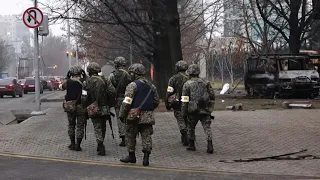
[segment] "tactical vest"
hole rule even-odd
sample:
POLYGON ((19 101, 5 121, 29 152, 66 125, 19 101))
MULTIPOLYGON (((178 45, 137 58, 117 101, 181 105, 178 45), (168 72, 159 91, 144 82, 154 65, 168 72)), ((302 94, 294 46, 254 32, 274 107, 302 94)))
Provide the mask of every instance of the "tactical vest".
POLYGON ((116 82, 115 86, 117 93, 117 97, 119 98, 123 98, 125 93, 126 87, 130 82, 129 75, 125 70, 115 70, 113 73, 115 77, 116 82))
MULTIPOLYGON (((138 80, 135 82, 138 88, 132 104, 131 107, 132 108, 138 108, 142 103, 151 88, 147 83, 144 83, 138 80)), ((154 110, 153 106, 154 94, 154 93, 151 89, 151 92, 144 103, 141 108, 141 111, 152 111, 154 110)))

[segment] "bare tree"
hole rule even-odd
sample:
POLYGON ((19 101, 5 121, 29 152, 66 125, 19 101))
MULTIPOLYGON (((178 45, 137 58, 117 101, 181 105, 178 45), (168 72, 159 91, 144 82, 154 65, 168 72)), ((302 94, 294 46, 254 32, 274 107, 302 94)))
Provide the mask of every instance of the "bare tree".
POLYGON ((313 17, 313 10, 311 2, 308 0, 262 0, 256 0, 256 4, 260 14, 263 20, 274 29, 281 34, 282 37, 289 45, 290 52, 295 53, 299 53, 302 43, 307 40, 314 36, 315 32, 316 31, 312 31, 312 27, 316 29, 320 29, 320 25, 313 27, 315 20, 313 17), (271 21, 275 18, 275 15, 281 18, 276 22, 271 21), (280 26, 277 22, 282 22, 280 26), (281 26, 286 23, 286 27, 281 26))
POLYGON ((7 69, 8 64, 10 61, 11 56, 9 55, 11 54, 10 51, 10 47, 4 42, 6 41, 0 40, 0 72, 1 72, 7 69))

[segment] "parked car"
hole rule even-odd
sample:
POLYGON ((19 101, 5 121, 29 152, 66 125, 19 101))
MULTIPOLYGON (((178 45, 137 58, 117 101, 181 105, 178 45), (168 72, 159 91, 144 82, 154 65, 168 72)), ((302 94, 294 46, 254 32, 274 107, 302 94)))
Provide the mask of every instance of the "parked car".
POLYGON ((57 90, 59 85, 57 80, 53 77, 49 77, 49 81, 51 81, 52 86, 54 90, 57 90))
POLYGON ((3 98, 5 94, 6 95, 12 96, 14 98, 18 95, 20 96, 18 97, 23 97, 23 94, 24 90, 22 86, 19 83, 18 84, 16 79, 1 79, 0 82, 0 97, 3 98))
POLYGON ((40 78, 43 85, 43 89, 48 89, 50 91, 54 90, 53 89, 53 84, 50 79, 46 76, 44 76, 40 77, 40 78))
MULTIPOLYGON (((19 82, 18 83, 22 85, 24 89, 24 94, 27 94, 29 92, 35 92, 35 79, 31 79, 31 78, 29 79, 23 79, 19 80, 19 82)), ((40 82, 40 92, 42 95, 43 91, 43 86, 40 82)))

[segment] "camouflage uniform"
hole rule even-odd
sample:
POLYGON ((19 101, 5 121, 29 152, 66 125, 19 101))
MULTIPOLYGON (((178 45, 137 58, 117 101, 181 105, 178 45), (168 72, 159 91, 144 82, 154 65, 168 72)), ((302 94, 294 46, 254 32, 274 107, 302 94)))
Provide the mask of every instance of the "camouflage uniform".
POLYGON ((189 66, 187 72, 191 77, 183 86, 181 101, 183 102, 181 108, 183 116, 188 118, 188 126, 189 142, 189 146, 187 150, 195 151, 196 149, 194 144, 195 138, 195 128, 199 120, 200 121, 204 129, 207 139, 208 143, 207 152, 209 153, 213 153, 212 139, 211 124, 211 112, 209 109, 211 102, 215 100, 215 96, 214 91, 210 83, 198 77, 200 73, 200 69, 198 65, 194 64, 189 66))
POLYGON ((136 163, 135 151, 136 141, 136 137, 140 132, 141 136, 144 156, 143 161, 144 166, 149 166, 149 156, 151 152, 152 148, 152 143, 153 125, 155 124, 155 120, 153 115, 153 111, 159 104, 159 96, 156 87, 146 80, 144 76, 146 71, 144 66, 141 64, 134 64, 128 68, 129 73, 133 75, 134 82, 131 82, 127 87, 125 93, 125 98, 121 106, 119 114, 120 119, 123 123, 128 115, 130 109, 138 107, 136 106, 141 106, 141 113, 138 122, 134 123, 126 123, 126 134, 127 144, 129 155, 125 158, 120 160, 121 162, 128 163, 136 163), (142 105, 142 103, 145 98, 147 99, 142 105), (149 96, 146 95, 150 92, 149 96))
POLYGON ((98 145, 97 152, 98 150, 98 155, 100 155, 104 156, 105 154, 105 147, 103 144, 105 138, 106 130, 106 121, 111 119, 110 118, 110 112, 108 102, 110 98, 114 98, 116 94, 115 89, 109 80, 104 78, 103 76, 99 76, 98 73, 102 71, 101 70, 100 66, 96 63, 90 63, 87 68, 88 74, 89 72, 90 77, 85 83, 84 89, 87 91, 87 99, 85 103, 86 107, 95 102, 96 101, 98 102, 99 108, 103 116, 92 118, 91 119, 94 127, 94 131, 96 139, 98 145), (99 95, 98 99, 97 100, 97 95, 99 95))
POLYGON ((62 90, 67 90, 66 100, 77 100, 77 111, 74 113, 67 113, 68 121, 68 134, 70 138, 71 142, 71 143, 68 148, 71 150, 81 151, 82 150, 80 146, 83 138, 84 136, 84 131, 87 118, 86 117, 80 110, 81 106, 81 92, 83 84, 84 79, 85 77, 84 76, 81 80, 81 75, 83 71, 83 69, 79 66, 75 66, 70 68, 69 74, 70 78, 62 84, 62 90), (71 94, 77 94, 73 97, 67 97, 71 94), (75 145, 75 138, 77 139, 77 143, 75 145), (70 91, 79 91, 77 92, 68 92, 70 91), (69 88, 68 86, 69 83, 69 88))
POLYGON ((124 69, 127 64, 127 61, 122 57, 117 57, 114 61, 115 66, 116 70, 112 72, 109 76, 110 81, 116 89, 117 93, 117 103, 115 106, 115 110, 117 118, 117 121, 119 136, 122 140, 120 144, 118 145, 122 146, 125 146, 125 132, 126 132, 125 128, 125 124, 120 121, 119 115, 120 107, 124 98, 126 87, 131 81, 131 78, 128 72, 124 69))
POLYGON ((179 72, 169 79, 167 91, 166 95, 166 99, 165 103, 168 110, 170 110, 172 106, 171 107, 171 103, 167 100, 169 100, 170 96, 175 96, 175 99, 179 100, 178 101, 174 101, 175 104, 173 108, 174 110, 174 115, 177 121, 178 126, 181 134, 181 140, 185 147, 186 146, 188 145, 187 128, 187 119, 184 119, 181 112, 181 102, 179 101, 181 97, 183 84, 188 80, 188 76, 184 72, 188 69, 188 65, 186 61, 178 61, 175 66, 176 66, 176 71, 178 71, 179 72))

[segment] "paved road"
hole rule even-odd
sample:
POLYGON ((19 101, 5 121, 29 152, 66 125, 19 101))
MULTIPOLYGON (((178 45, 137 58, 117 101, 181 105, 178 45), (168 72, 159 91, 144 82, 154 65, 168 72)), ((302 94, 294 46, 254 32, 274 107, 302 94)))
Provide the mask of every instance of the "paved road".
POLYGON ((30 158, 12 157, 0 156, 0 180, 6 180, 10 179, 21 180, 27 179, 34 180, 49 180, 53 179, 58 180, 72 180, 76 179, 81 180, 111 180, 109 179, 126 180, 168 180, 172 179, 177 180, 213 180, 211 179, 220 180, 262 180, 264 179, 273 180, 313 179, 311 178, 300 177, 294 176, 281 176, 269 175, 247 174, 220 172, 203 172, 181 171, 173 169, 166 170, 160 169, 140 168, 132 166, 116 166, 108 164, 95 164, 88 162, 69 162, 65 160, 64 162, 54 160, 54 159, 45 160, 40 160, 36 158, 30 158))
MULTIPOLYGON (((6 96, 2 99, 0 99, 0 109, 7 109, 12 110, 27 109, 34 110, 36 109, 36 105, 35 102, 33 102, 35 98, 35 94, 33 93, 27 93, 29 94, 24 94, 22 98, 19 97, 13 98, 9 96, 6 96)), ((58 103, 42 103, 42 110, 44 110, 51 107, 57 107, 58 103)), ((41 97, 50 96, 50 94, 54 93, 54 91, 44 91, 43 95, 42 93, 41 96, 41 97)))

